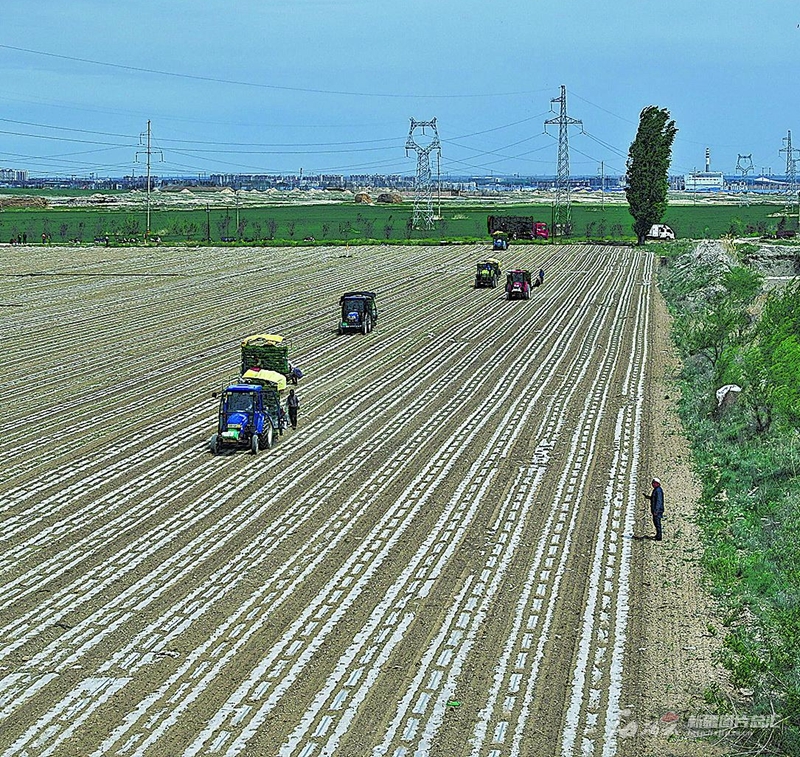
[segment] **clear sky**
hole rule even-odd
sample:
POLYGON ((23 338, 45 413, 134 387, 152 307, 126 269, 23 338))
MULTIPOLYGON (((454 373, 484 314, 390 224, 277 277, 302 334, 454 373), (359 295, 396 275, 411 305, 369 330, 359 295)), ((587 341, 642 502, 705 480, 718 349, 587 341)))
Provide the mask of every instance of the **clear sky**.
POLYGON ((417 159, 403 149, 411 121, 436 119, 442 146, 441 173, 551 175, 556 172, 557 128, 543 126, 561 84, 567 86, 568 114, 584 123, 570 130, 571 174, 622 173, 641 109, 652 104, 669 109, 678 127, 672 172, 703 168, 705 147, 711 148, 711 169, 734 173, 738 155, 751 154, 756 173, 769 166, 776 175, 785 173, 787 131, 800 149, 800 4, 795 0, 562 0, 548 4, 533 0, 283 0, 45 0, 7 3, 0 10, 0 167, 26 168, 34 175, 121 175, 144 170, 138 139, 150 119, 156 153, 152 172, 162 175, 213 173, 414 173, 417 159))

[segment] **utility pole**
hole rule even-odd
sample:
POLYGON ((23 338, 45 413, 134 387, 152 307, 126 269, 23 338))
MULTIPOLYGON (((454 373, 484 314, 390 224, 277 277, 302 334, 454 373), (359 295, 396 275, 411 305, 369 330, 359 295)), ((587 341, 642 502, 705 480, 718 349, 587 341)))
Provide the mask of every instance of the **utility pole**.
POLYGON ((582 125, 582 121, 570 117, 567 113, 567 101, 565 84, 560 86, 561 97, 551 99, 551 111, 554 103, 559 103, 559 113, 557 117, 545 121, 545 125, 559 125, 559 138, 556 187, 556 195, 555 216, 553 233, 555 234, 560 229, 562 236, 568 236, 571 232, 571 196, 568 135, 568 126, 573 125, 582 125))
POLYGON ((435 151, 437 155, 437 167, 441 151, 441 147, 435 118, 429 121, 417 121, 411 117, 410 122, 410 128, 405 147, 407 158, 410 150, 417 152, 417 167, 414 188, 414 203, 412 223, 413 228, 432 229, 434 225, 432 175, 430 163, 430 154, 435 151), (426 145, 419 145, 415 138, 415 130, 419 128, 424 136, 426 128, 432 129, 431 141, 426 145))
POLYGON ((441 186, 440 163, 440 150, 437 154, 437 203, 438 207, 437 212, 437 220, 441 220, 442 216, 441 211, 441 186))
POLYGON ((155 152, 159 152, 163 161, 163 154, 161 150, 153 150, 151 143, 151 121, 148 120, 146 133, 140 135, 140 145, 145 147, 145 150, 137 151, 136 156, 137 163, 140 154, 146 154, 146 222, 145 241, 149 240, 151 227, 151 155, 155 152))
POLYGON ((601 211, 604 212, 604 161, 601 161, 599 170, 601 178, 601 211))
POLYGON ((241 238, 240 237, 240 225, 239 202, 239 191, 238 188, 235 192, 236 221, 236 227, 237 239, 241 238))

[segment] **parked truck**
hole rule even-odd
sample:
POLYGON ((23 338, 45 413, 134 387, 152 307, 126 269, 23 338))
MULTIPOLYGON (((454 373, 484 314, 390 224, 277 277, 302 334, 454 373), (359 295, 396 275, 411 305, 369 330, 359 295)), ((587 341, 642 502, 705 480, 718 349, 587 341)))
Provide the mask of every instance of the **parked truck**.
POLYGON ((366 291, 344 292, 339 301, 341 311, 339 323, 337 330, 340 335, 352 331, 360 331, 364 334, 370 333, 377 323, 378 317, 378 311, 375 292, 366 291))
POLYGON ((532 216, 502 216, 488 215, 487 220, 488 233, 493 236, 497 231, 504 232, 511 239, 541 239, 545 240, 549 238, 549 230, 546 223, 535 221, 532 216))
POLYGON ((675 240, 676 237, 674 232, 670 227, 665 224, 653 224, 647 234, 645 239, 667 241, 675 240))
POLYGON ((209 439, 209 448, 212 454, 218 454, 227 448, 244 448, 256 455, 262 447, 269 449, 288 426, 288 413, 286 392, 287 382, 283 374, 268 370, 246 370, 240 379, 226 386, 219 395, 219 404, 217 430, 209 439))

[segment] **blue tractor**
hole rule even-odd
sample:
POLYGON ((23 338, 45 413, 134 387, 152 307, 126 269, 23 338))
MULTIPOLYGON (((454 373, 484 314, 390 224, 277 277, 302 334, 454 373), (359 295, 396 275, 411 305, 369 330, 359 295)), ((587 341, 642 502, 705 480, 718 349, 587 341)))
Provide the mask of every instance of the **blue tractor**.
POLYGON ((285 393, 287 381, 284 375, 269 370, 248 370, 237 383, 230 384, 223 389, 220 396, 217 430, 209 440, 210 451, 215 455, 227 448, 248 448, 253 455, 263 448, 269 449, 288 426, 288 416, 285 393))
POLYGON ((378 310, 376 302, 376 293, 367 291, 356 291, 343 294, 339 302, 341 309, 340 321, 337 330, 339 335, 352 331, 359 331, 365 335, 371 332, 378 320, 378 310))

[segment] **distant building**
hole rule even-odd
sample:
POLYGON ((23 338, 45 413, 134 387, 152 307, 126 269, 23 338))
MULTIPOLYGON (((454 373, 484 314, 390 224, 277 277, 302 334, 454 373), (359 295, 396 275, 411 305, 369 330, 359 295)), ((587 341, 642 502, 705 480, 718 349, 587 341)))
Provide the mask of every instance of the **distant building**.
POLYGON ((706 148, 705 155, 705 171, 694 171, 685 175, 685 190, 690 192, 701 191, 718 191, 723 190, 725 185, 723 172, 714 172, 710 170, 710 148, 706 148))
POLYGON ((695 171, 685 175, 684 179, 686 191, 715 191, 724 189, 724 176, 722 172, 704 172, 695 171))
POLYGON ((11 168, 2 168, 0 171, 0 181, 5 182, 28 182, 28 171, 11 168))

